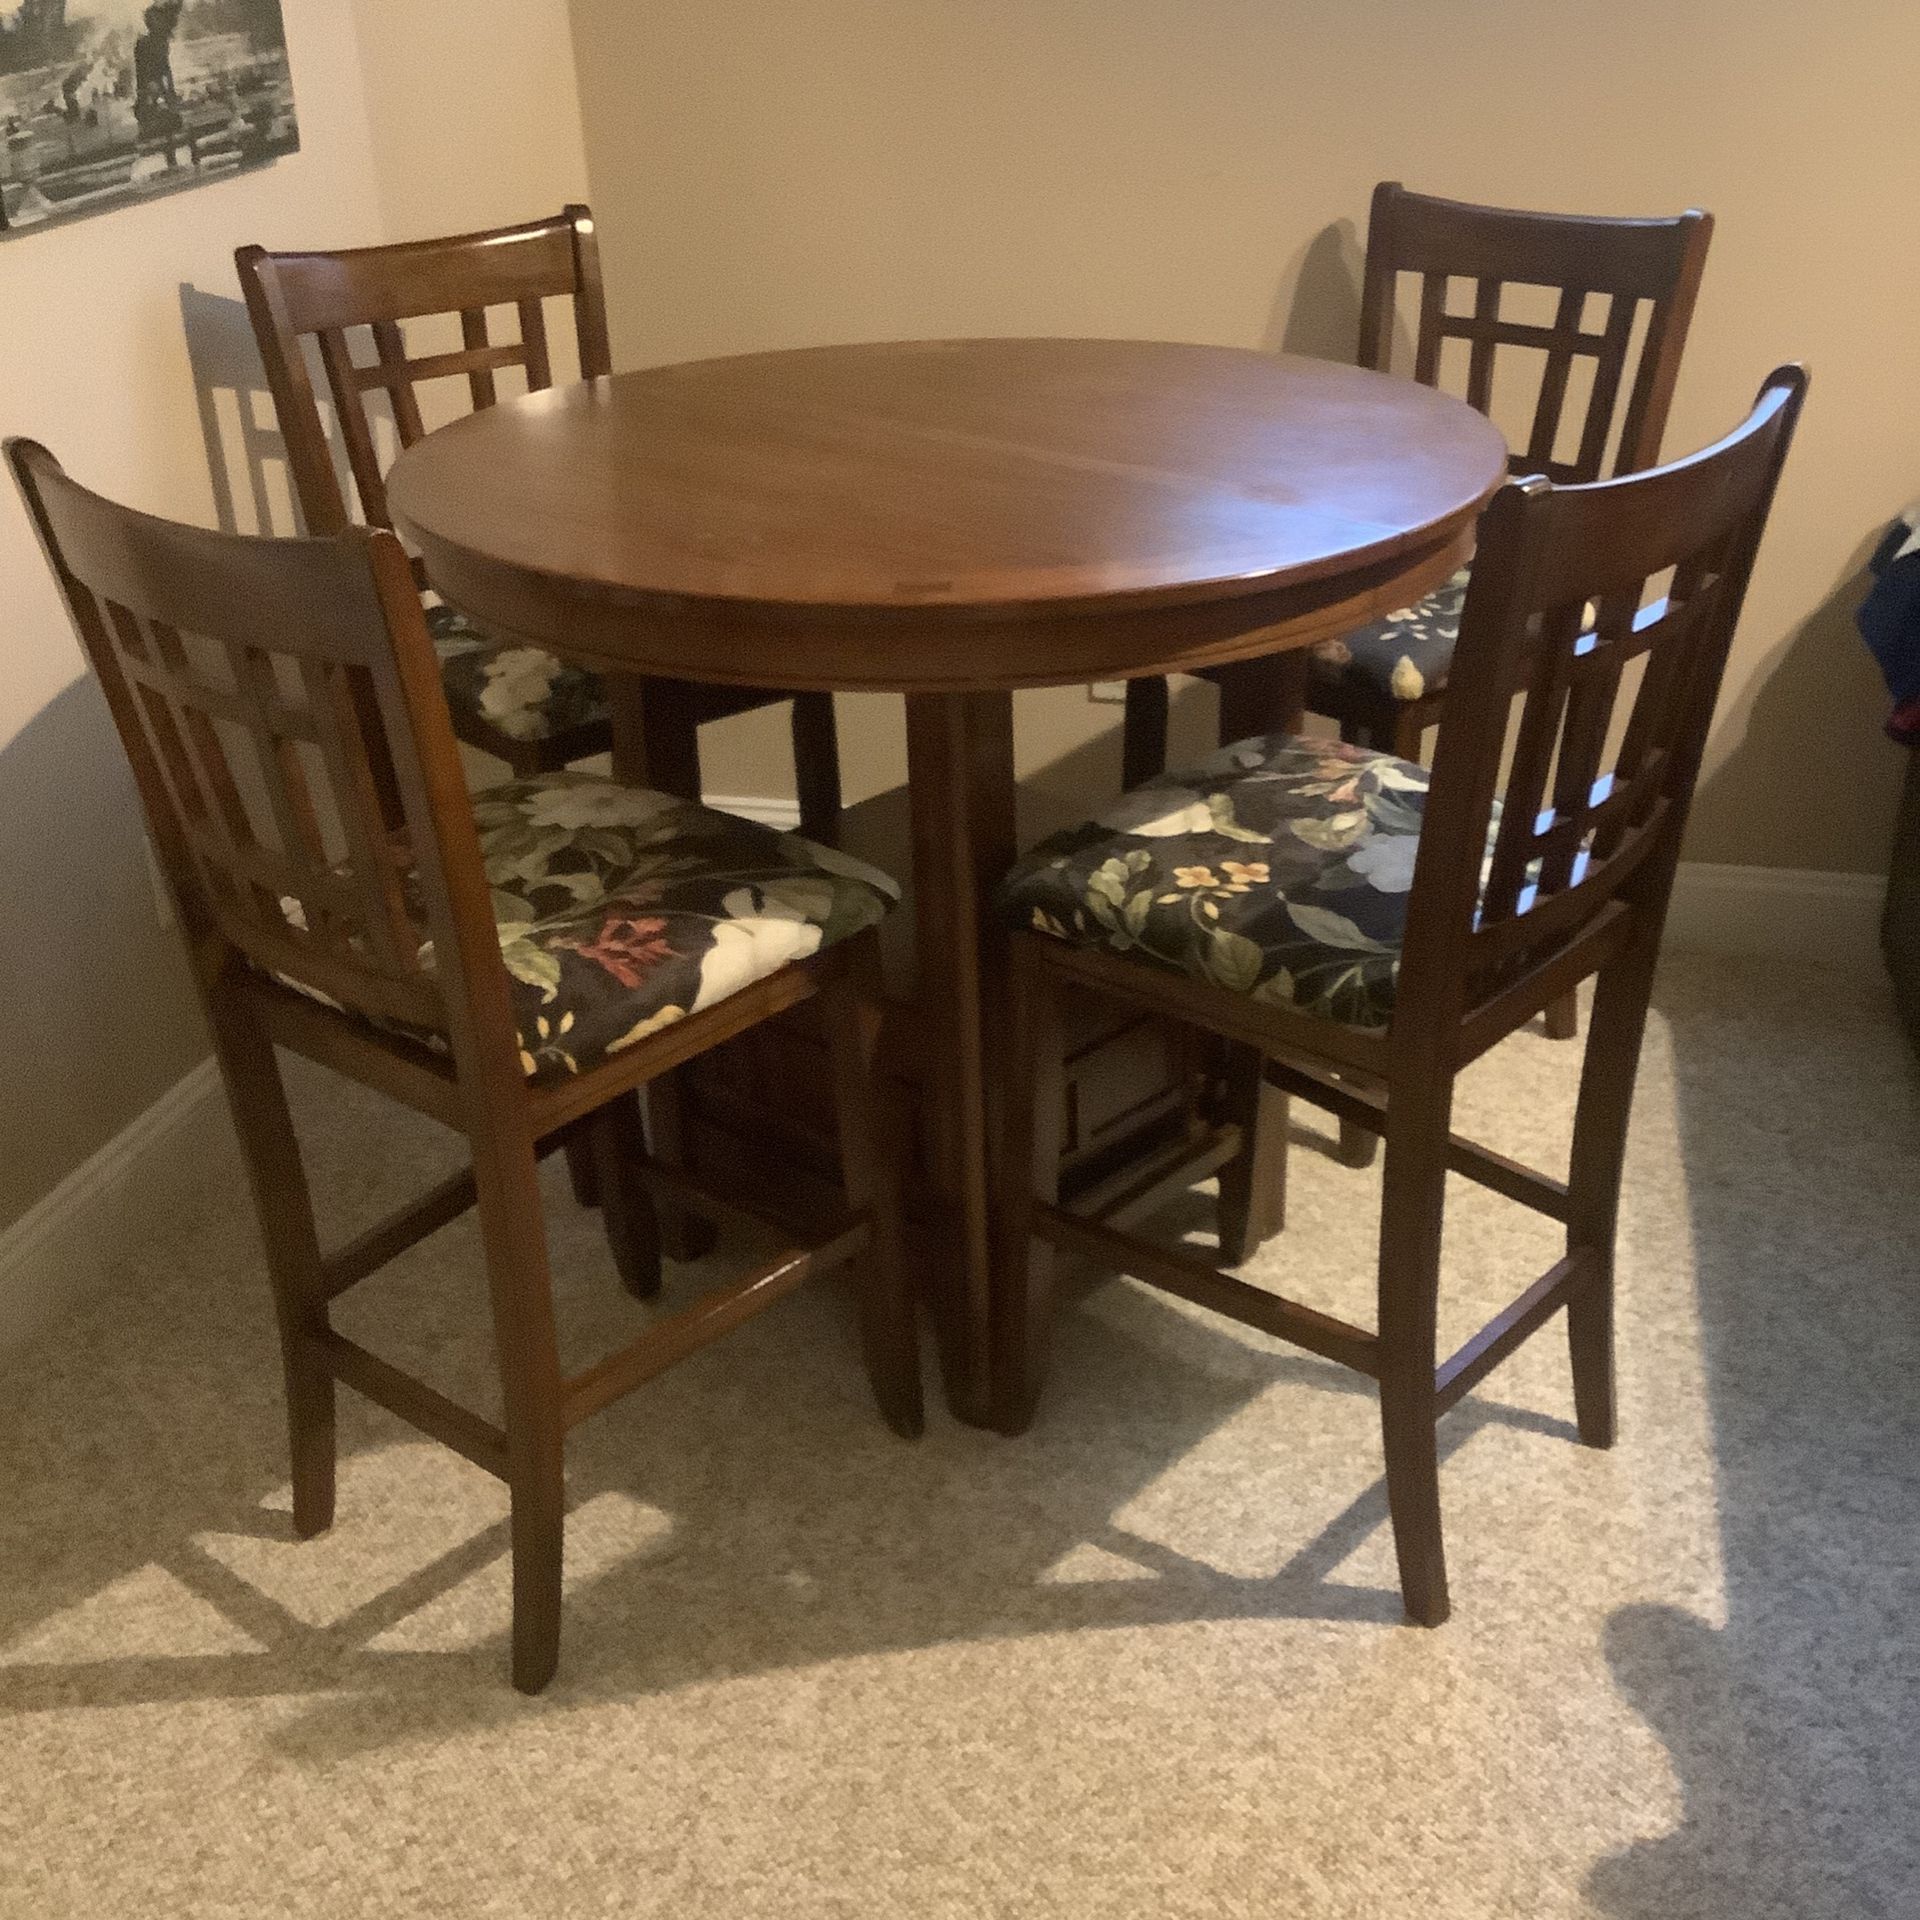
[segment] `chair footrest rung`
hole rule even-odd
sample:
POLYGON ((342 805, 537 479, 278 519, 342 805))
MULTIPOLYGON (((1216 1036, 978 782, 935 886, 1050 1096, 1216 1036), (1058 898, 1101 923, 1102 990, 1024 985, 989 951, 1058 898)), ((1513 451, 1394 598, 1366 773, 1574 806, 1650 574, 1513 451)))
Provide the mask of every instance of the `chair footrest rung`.
POLYGON ((1582 1248, 1560 1260, 1435 1371, 1437 1410, 1443 1413, 1459 1401, 1554 1314, 1595 1273, 1597 1256, 1582 1248))
POLYGON ((1199 1138, 1183 1136, 1072 1197, 1070 1211, 1117 1229, 1148 1217, 1199 1182, 1214 1175, 1242 1149, 1242 1130, 1229 1122, 1199 1138))
POLYGON ((823 1230, 808 1234, 792 1219, 738 1196, 720 1193, 676 1168, 662 1166, 649 1159, 639 1164, 640 1177, 657 1195, 699 1212, 711 1212, 754 1230, 768 1231, 796 1241, 803 1249, 816 1252, 840 1239, 851 1224, 845 1215, 828 1222, 823 1230))
MULTIPOLYGON (((1446 1154, 1448 1169, 1564 1224, 1568 1217, 1568 1189, 1566 1184, 1454 1132, 1448 1138, 1446 1154)), ((1275 1087, 1330 1112, 1341 1121, 1381 1136, 1386 1132, 1386 1095, 1336 1079, 1320 1070, 1292 1060, 1268 1058, 1264 1076, 1275 1087)))
POLYGON ((1450 1170, 1564 1225, 1569 1217, 1569 1197, 1567 1184, 1456 1134, 1449 1136, 1446 1158, 1450 1170))
MULTIPOLYGON (((478 1197, 474 1175, 470 1166, 444 1180, 421 1197, 400 1208, 328 1256, 321 1263, 324 1297, 331 1301, 475 1205, 478 1197)), ((562 1144, 557 1134, 538 1144, 535 1152, 544 1157, 562 1144)))
POLYGON ((507 1438, 498 1428, 330 1328, 316 1338, 333 1377, 500 1478, 507 1477, 507 1438))
POLYGON ((1284 1339, 1370 1377, 1378 1377, 1377 1338, 1371 1332, 1250 1285, 1196 1259, 1154 1246, 1133 1236, 1053 1206, 1037 1206, 1031 1230, 1051 1244, 1266 1333, 1284 1339))
POLYGON ((470 1166, 440 1183, 425 1195, 402 1207, 321 1261, 324 1297, 333 1300, 383 1266, 475 1205, 478 1193, 470 1166))
POLYGON ((871 1225, 864 1215, 820 1245, 782 1251, 733 1285, 711 1292, 563 1385, 564 1420, 569 1427, 591 1416, 693 1352, 719 1338, 774 1303, 814 1273, 834 1266, 857 1254, 870 1240, 871 1225))

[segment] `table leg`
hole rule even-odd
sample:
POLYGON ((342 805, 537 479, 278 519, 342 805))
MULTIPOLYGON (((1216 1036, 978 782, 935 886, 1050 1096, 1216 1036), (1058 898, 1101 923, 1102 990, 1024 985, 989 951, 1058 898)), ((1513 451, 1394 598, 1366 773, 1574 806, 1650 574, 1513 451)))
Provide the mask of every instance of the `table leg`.
POLYGON ((939 1210, 934 1305, 948 1403, 959 1418, 980 1425, 991 1425, 995 1405, 988 1350, 992 1284, 991 1162, 997 1138, 999 1044, 1004 1032, 1002 947, 991 916, 991 896, 1015 853, 1012 697, 1007 692, 915 694, 906 701, 912 819, 919 1015, 925 1024, 928 1146, 939 1210))
MULTIPOLYGON (((1218 672, 1221 744, 1277 732, 1299 733, 1304 723, 1309 664, 1307 650, 1296 648, 1234 663, 1218 672)), ((1256 1093, 1246 1111, 1237 1116, 1249 1132, 1243 1166, 1236 1169, 1232 1260, 1244 1259, 1284 1227, 1286 1104, 1256 1093)), ((1257 1061, 1241 1056, 1234 1065, 1241 1076, 1257 1072, 1257 1061)))
MULTIPOLYGON (((614 778, 695 800, 702 798, 697 726, 675 698, 684 683, 647 680, 637 675, 611 674, 604 677, 613 723, 612 762, 614 778)), ((643 1098, 647 1146, 650 1157, 665 1168, 683 1169, 686 1162, 686 1112, 679 1072, 662 1075, 645 1088, 643 1098)), ((669 1203, 658 1207, 660 1241, 663 1251, 676 1260, 695 1260, 711 1249, 717 1236, 713 1224, 669 1203)))
POLYGON ((684 699, 685 683, 650 679, 631 674, 607 674, 602 677, 612 715, 612 769, 614 778, 698 801, 702 796, 697 726, 684 699))
POLYGON ((1220 741, 1223 745, 1246 738, 1277 732, 1299 732, 1304 721, 1310 658, 1305 648, 1294 648, 1230 664, 1215 670, 1220 696, 1220 741))

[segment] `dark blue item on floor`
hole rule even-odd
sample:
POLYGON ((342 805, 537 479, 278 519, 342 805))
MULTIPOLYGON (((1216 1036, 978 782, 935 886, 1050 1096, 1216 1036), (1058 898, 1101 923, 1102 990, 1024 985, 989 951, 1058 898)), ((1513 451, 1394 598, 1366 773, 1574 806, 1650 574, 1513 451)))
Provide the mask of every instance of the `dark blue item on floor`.
POLYGON ((1881 668, 1895 705, 1886 730, 1901 744, 1920 745, 1920 502, 1916 502, 1890 529, 1868 563, 1875 582, 1857 615, 1858 627, 1881 668))

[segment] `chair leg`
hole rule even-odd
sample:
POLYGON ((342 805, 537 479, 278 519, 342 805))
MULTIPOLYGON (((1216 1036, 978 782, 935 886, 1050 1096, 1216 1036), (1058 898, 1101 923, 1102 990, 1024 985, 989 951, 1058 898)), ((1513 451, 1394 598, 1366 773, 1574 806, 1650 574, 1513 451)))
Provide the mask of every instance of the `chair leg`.
POLYGON ((1614 1250, 1628 1127, 1658 947, 1658 924, 1642 928, 1632 945, 1599 975, 1593 1000, 1577 1103, 1568 1182, 1568 1251, 1585 1249, 1597 1256, 1596 1279, 1568 1302, 1568 1332, 1578 1430, 1583 1444, 1602 1449, 1613 1446, 1617 1429, 1614 1357, 1614 1250))
POLYGON ((654 790, 697 802, 703 797, 698 724, 692 702, 692 690, 686 682, 648 679, 642 684, 639 705, 640 760, 644 784, 654 790))
POLYGON ((1288 1139, 1288 1099, 1264 1079, 1264 1058, 1255 1047, 1234 1046, 1226 1071, 1226 1117, 1242 1129, 1242 1150, 1219 1171, 1218 1229, 1221 1264, 1239 1266, 1255 1253, 1264 1240, 1284 1229, 1288 1139))
POLYGON ((550 1444, 528 1445, 526 1461, 516 1467, 511 1485, 510 1532, 513 1609, 509 1676, 516 1690, 530 1695, 543 1691, 557 1672, 562 1624, 565 1498, 559 1434, 554 1434, 550 1444))
MULTIPOLYGON (((678 1069, 649 1082, 644 1095, 646 1151, 652 1160, 664 1168, 683 1169, 686 1161, 686 1121, 685 1098, 678 1069)), ((660 1204, 656 1210, 660 1250, 668 1257, 680 1262, 703 1258, 717 1243, 719 1233, 713 1222, 677 1204, 660 1204)))
POLYGON ((1170 698, 1168 680, 1161 675, 1146 675, 1127 680, 1123 732, 1123 787, 1130 789, 1166 770, 1168 755, 1170 698))
POLYGON ((487 1265, 507 1439, 513 1596, 511 1675, 514 1687, 529 1694, 542 1690, 557 1669, 560 1638, 565 1504, 561 1375, 536 1160, 532 1140, 504 1133, 475 1135, 473 1142, 479 1217, 487 1265))
POLYGON ((624 1288, 637 1299, 651 1299, 659 1293, 662 1283, 660 1230, 654 1204, 643 1177, 645 1138, 637 1093, 628 1092, 591 1115, 587 1125, 596 1190, 600 1197, 610 1249, 624 1288))
POLYGON ((1049 1365, 1054 1309, 1054 1252, 1032 1233, 1034 1205, 1057 1201, 1065 1103, 1065 1053, 1057 990, 1049 970, 1016 940, 1008 981, 1010 1028, 1006 1067, 1005 1136, 999 1171, 1001 1248, 997 1291, 992 1310, 997 1425, 1008 1435, 1023 1433, 1032 1423, 1049 1365))
POLYGON ((1544 1013, 1544 1026, 1547 1037, 1556 1040, 1572 1040, 1578 1037, 1578 1004, 1576 994, 1569 992, 1548 1005, 1544 1013))
POLYGON ((569 1133, 564 1143, 563 1150, 574 1200, 581 1208, 590 1210, 600 1207, 601 1195, 593 1147, 589 1135, 583 1130, 569 1133))
POLYGON ((801 832, 816 842, 831 846, 837 845, 842 801, 836 716, 832 694, 824 692, 798 693, 791 703, 791 730, 801 832))
POLYGON ((1380 1237, 1379 1320, 1380 1392, 1387 1484, 1403 1596, 1409 1619, 1425 1627, 1442 1625, 1450 1611, 1439 1498, 1436 1381, 1436 1318, 1451 1088, 1444 1080, 1436 1087, 1418 1085, 1390 1094, 1380 1237))
POLYGON ((334 1519, 336 1487, 335 1382, 317 1340, 329 1327, 318 1240, 304 1168, 272 1042, 252 1017, 217 990, 209 999, 214 1037, 236 1123, 236 1128, 263 1237, 281 1343, 289 1433, 294 1531, 306 1539, 326 1530, 334 1519))
POLYGON ((899 1130, 885 1129, 880 1118, 881 1088, 877 1047, 884 1008, 876 937, 867 934, 847 956, 847 971, 826 988, 823 999, 833 1065, 843 1185, 850 1208, 868 1217, 872 1241, 856 1263, 863 1345, 870 1382, 885 1419, 895 1432, 912 1439, 924 1430, 924 1408, 915 1302, 904 1257, 901 1226, 899 1130))
POLYGON ((1302 650, 1290 649, 1209 669, 1209 675, 1219 687, 1218 738, 1222 747, 1252 737, 1299 733, 1304 725, 1310 670, 1309 656, 1302 650))
POLYGON ((1398 704, 1393 718, 1391 752, 1403 760, 1416 761, 1420 759, 1425 734, 1432 717, 1423 701, 1398 704))
POLYGON ((517 744, 508 756, 508 763, 517 780, 532 780, 563 769, 565 762, 556 758, 550 749, 541 743, 517 744))
POLYGON ((1365 1170, 1373 1165, 1378 1151, 1379 1135, 1350 1121, 1342 1120, 1339 1124, 1337 1155, 1339 1163, 1350 1168, 1365 1170))
POLYGON ((1618 1435, 1615 1378, 1615 1292, 1612 1248, 1608 1248, 1592 1283, 1568 1303, 1568 1335, 1577 1428, 1582 1444, 1602 1451, 1612 1448, 1618 1435))

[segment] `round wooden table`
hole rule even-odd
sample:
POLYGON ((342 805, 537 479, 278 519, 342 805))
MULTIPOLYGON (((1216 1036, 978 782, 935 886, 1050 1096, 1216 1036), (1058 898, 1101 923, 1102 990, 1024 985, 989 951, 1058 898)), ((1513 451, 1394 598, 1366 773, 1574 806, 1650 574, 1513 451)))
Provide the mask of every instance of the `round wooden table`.
POLYGON ((1012 690, 1254 660, 1224 696, 1247 730, 1298 720, 1306 646, 1408 604, 1444 580, 1470 554, 1476 513, 1506 473, 1507 449, 1492 424, 1460 402, 1419 385, 1325 362, 1203 346, 1099 340, 990 340, 845 346, 738 357, 618 375, 501 403, 430 435, 400 457, 389 479, 390 504, 440 593, 494 632, 528 639, 614 677, 617 772, 645 778, 637 724, 643 676, 800 689, 891 689, 907 696, 919 990, 946 1261, 936 1298, 949 1400, 964 1418, 991 1419, 989 1166, 998 1031, 990 893, 1014 856, 1012 690))

